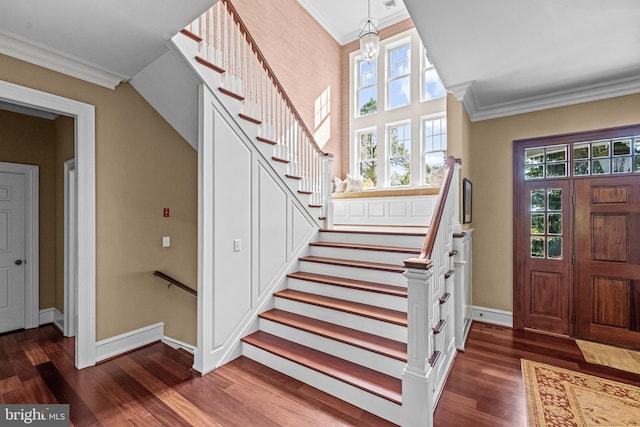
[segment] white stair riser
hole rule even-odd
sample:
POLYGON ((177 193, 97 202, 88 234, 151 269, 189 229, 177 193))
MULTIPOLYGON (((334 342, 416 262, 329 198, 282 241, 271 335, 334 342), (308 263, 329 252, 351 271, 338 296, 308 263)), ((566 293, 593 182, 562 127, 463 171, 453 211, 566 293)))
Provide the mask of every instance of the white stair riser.
POLYGON ((361 303, 394 310, 406 312, 407 308, 407 298, 378 293, 365 291, 338 286, 292 278, 288 278, 288 289, 336 298, 349 301, 361 303))
POLYGON ((353 314, 282 298, 275 297, 275 308, 316 319, 380 336, 402 342, 407 342, 407 328, 403 326, 398 325, 353 314))
POLYGON ((406 280, 401 273, 382 271, 369 269, 344 266, 305 261, 301 260, 300 265, 301 271, 318 274, 340 277, 357 280, 369 281, 379 283, 406 287, 406 280))
MULTIPOLYGON (((301 195, 298 191, 300 188, 300 180, 286 178, 286 183, 288 187, 292 189, 291 190, 300 195, 301 195)), ((306 203, 308 204, 308 199, 306 203)))
POLYGON ((284 178, 287 172, 287 164, 277 161, 270 159, 270 161, 276 171, 278 175, 284 178))
POLYGON ((414 248, 421 248, 424 242, 425 236, 405 236, 399 235, 377 234, 351 233, 345 233, 334 231, 329 232, 320 232, 320 241, 333 242, 348 243, 392 246, 414 248))
POLYGON ((266 143, 261 142, 256 140, 256 145, 258 149, 264 156, 264 157, 270 161, 274 155, 273 145, 266 143))
POLYGON ((369 250, 318 246, 310 245, 311 255, 323 257, 346 259, 390 264, 402 266, 405 260, 409 258, 414 258, 418 256, 420 252, 411 254, 407 253, 400 253, 369 250))
POLYGON ((308 368, 243 342, 243 355, 249 358, 321 390, 327 393, 399 425, 402 417, 402 406, 394 403, 308 368))
POLYGON ((368 368, 400 379, 406 363, 401 361, 331 339, 265 319, 260 319, 259 329, 265 332, 337 357, 357 363, 368 368))

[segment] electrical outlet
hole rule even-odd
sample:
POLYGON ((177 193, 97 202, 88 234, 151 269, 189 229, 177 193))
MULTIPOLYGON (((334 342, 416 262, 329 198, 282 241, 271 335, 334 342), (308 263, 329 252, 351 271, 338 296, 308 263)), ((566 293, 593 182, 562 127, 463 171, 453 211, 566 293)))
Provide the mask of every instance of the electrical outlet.
POLYGON ((241 240, 239 239, 235 239, 233 243, 234 243, 233 248, 234 246, 234 252, 240 252, 241 250, 241 240))

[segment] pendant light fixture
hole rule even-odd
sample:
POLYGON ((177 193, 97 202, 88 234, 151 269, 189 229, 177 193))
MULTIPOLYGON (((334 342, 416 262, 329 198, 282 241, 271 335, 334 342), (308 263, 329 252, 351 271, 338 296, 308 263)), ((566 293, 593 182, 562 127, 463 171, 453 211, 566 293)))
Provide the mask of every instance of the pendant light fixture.
POLYGON ((363 59, 370 64, 377 58, 379 51, 379 33, 377 27, 373 24, 371 16, 371 0, 368 0, 368 18, 364 25, 359 35, 360 43, 360 48, 363 59))

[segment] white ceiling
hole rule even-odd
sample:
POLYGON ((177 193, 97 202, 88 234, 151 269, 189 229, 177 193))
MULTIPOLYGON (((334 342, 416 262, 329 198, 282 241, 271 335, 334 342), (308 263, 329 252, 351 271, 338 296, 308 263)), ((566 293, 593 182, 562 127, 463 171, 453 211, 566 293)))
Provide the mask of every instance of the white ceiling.
MULTIPOLYGON (((339 44, 344 45, 358 38, 360 31, 368 16, 368 0, 297 0, 325 29, 339 44)), ((371 0, 371 16, 380 28, 384 28, 409 17, 408 12, 402 0, 371 0), (387 8, 386 3, 395 5, 387 8)))
POLYGON ((115 87, 120 81, 129 79, 167 50, 165 42, 213 4, 213 0, 63 0, 1 0, 0 5, 0 52, 12 56, 52 68, 102 85, 115 87))
MULTIPOLYGON (((372 16, 381 19, 380 29, 405 18, 404 10, 405 5, 445 86, 462 101, 472 120, 480 120, 616 96, 640 92, 640 1, 636 0, 407 0, 396 9, 388 10, 383 6, 383 0, 372 0, 372 16), (402 10, 401 18, 394 16, 402 10)), ((351 1, 335 0, 298 0, 341 45, 355 39, 366 12, 366 0, 351 1)))
MULTIPOLYGON (((446 87, 461 100, 473 121, 633 93, 640 93, 640 0, 403 0, 397 0, 398 6, 389 9, 384 6, 385 0, 371 0, 372 14, 382 28, 411 16, 446 87)), ((133 76, 167 50, 166 41, 212 4, 214 0, 93 0, 1 0, 0 5, 0 52, 111 88, 133 76)), ((342 45, 356 39, 367 12, 367 0, 298 0, 342 45)))

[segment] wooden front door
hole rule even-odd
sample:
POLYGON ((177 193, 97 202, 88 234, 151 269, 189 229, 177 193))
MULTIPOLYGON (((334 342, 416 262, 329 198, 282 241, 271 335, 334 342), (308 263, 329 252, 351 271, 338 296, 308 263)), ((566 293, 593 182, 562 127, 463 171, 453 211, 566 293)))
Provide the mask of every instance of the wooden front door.
POLYGON ((566 335, 570 333, 570 302, 569 298, 571 286, 571 200, 568 180, 547 180, 535 182, 527 182, 524 186, 520 202, 524 204, 523 209, 524 215, 520 222, 522 227, 521 236, 522 253, 524 254, 524 326, 530 328, 566 335))
POLYGON ((576 204, 575 209, 575 269, 576 337, 634 347, 640 347, 640 176, 581 179, 575 181, 576 204))

